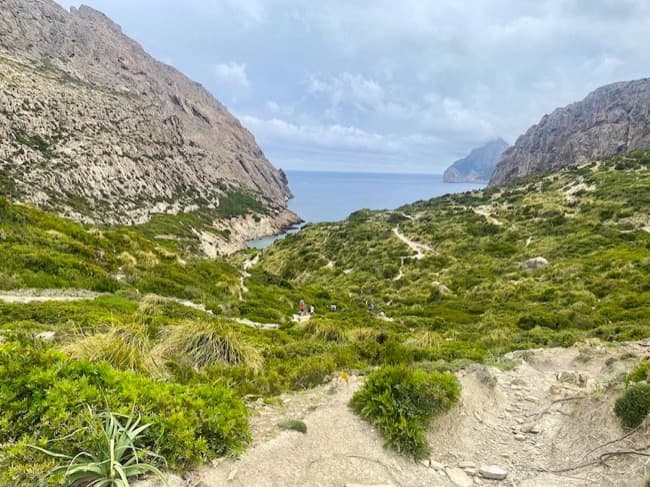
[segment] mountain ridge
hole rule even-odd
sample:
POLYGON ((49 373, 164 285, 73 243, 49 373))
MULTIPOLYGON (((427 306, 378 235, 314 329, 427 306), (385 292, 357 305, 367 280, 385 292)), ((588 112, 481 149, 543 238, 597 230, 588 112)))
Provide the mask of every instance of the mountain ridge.
POLYGON ((560 169, 569 165, 639 149, 650 148, 650 78, 636 80, 617 82, 600 87, 590 93, 582 100, 554 110, 551 114, 546 115, 517 139, 514 145, 505 151, 494 172, 489 185, 499 185, 516 178, 538 173, 560 169))
POLYGON ((508 145, 502 138, 497 138, 486 143, 481 146, 474 149, 465 157, 454 162, 450 167, 446 169, 443 175, 443 180, 450 183, 473 182, 478 182, 487 183, 501 155, 508 145))
MULTIPOLYGON (((285 208, 291 195, 285 173, 271 165, 257 145, 253 136, 226 108, 198 83, 191 80, 177 70, 154 59, 135 41, 123 34, 121 28, 104 14, 86 6, 68 11, 50 0, 9 0, 0 5, 0 79, 4 88, 0 93, 0 163, 5 194, 89 223, 129 224, 144 223, 156 214, 193 212, 198 209, 215 210, 228 199, 251 197, 263 206, 259 218, 265 219, 274 233, 300 219, 285 208)), ((251 227, 250 238, 262 236, 251 227)), ((242 215, 252 212, 252 208, 242 208, 242 215)))

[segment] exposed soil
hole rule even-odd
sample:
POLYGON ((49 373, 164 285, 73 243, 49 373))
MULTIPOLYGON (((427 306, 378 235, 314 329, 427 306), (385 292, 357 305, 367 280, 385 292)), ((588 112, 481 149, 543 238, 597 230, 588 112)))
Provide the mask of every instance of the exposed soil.
POLYGON ((650 430, 644 426, 626 438, 616 441, 626 435, 612 411, 613 402, 620 393, 622 374, 641 358, 649 355, 650 343, 642 342, 612 346, 591 342, 564 349, 551 349, 516 352, 509 356, 518 364, 510 371, 476 365, 457 373, 463 388, 461 404, 436 422, 429 432, 430 460, 415 462, 383 448, 381 437, 371 426, 354 415, 348 406, 351 395, 362 385, 363 377, 351 377, 349 384, 340 378, 312 390, 282 396, 282 404, 266 405, 259 401, 252 405, 253 443, 240 459, 220 459, 182 478, 172 477, 172 485, 179 486, 443 486, 499 485, 504 486, 644 486, 650 458, 638 455, 614 456, 598 461, 604 453, 625 450, 631 451, 650 445, 650 430), (279 430, 276 423, 285 418, 302 419, 307 426, 307 434, 279 430), (495 464, 508 472, 505 480, 487 480, 480 475, 479 468, 495 464))

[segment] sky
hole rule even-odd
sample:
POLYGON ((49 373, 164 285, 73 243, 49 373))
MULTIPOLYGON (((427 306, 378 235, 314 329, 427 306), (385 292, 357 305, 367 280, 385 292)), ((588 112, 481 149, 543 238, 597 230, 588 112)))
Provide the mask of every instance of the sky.
MULTIPOLYGON (((650 27, 650 0, 380 0, 84 0, 87 4, 107 14, 157 59, 172 65, 207 88, 252 132, 272 164, 285 169, 439 173, 471 149, 500 136, 510 143, 552 109, 581 99, 598 86, 617 81, 649 77, 650 53, 647 44, 650 27)), ((58 0, 65 7, 80 5, 78 1, 58 0)))

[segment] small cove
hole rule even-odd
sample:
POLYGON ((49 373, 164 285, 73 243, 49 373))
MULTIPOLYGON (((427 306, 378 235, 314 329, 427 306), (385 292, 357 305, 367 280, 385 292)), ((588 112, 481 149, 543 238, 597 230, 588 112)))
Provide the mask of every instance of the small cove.
MULTIPOLYGON (((344 220, 350 213, 363 208, 376 210, 393 209, 420 200, 426 200, 449 193, 457 193, 481 188, 486 185, 479 183, 445 183, 440 174, 363 173, 345 172, 288 171, 286 172, 294 197, 289 203, 289 208, 309 223, 344 220)), ((286 234, 276 236, 271 236, 249 242, 250 248, 265 248, 279 238, 283 238, 286 234)), ((294 233, 299 230, 295 228, 287 233, 294 233)))

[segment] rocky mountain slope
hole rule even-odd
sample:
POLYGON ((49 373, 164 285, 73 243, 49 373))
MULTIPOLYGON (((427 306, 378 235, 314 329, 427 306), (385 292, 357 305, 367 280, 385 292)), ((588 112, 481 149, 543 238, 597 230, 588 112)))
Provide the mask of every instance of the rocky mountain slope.
POLYGON ((515 178, 557 169, 573 164, 636 149, 650 148, 650 78, 633 81, 615 83, 597 89, 581 101, 555 110, 549 115, 545 115, 538 124, 533 126, 523 135, 519 137, 514 146, 505 151, 490 181, 490 185, 498 185, 515 178))
MULTIPOLYGON (((270 164, 249 132, 208 91, 173 68, 155 60, 105 15, 85 6, 67 11, 50 0, 8 0, 0 3, 0 183, 3 193, 48 209, 53 209, 82 221, 108 223, 143 223, 156 213, 175 213, 218 209, 226 200, 257 201, 270 228, 281 217, 277 227, 296 221, 298 217, 285 213, 286 201, 291 196, 284 173, 270 164)), ((256 204, 239 206, 237 213, 243 214, 256 204)))
POLYGON ((499 138, 486 143, 482 146, 472 150, 469 155, 462 159, 456 161, 443 173, 443 180, 450 183, 471 182, 488 182, 497 163, 508 145, 503 139, 499 138))

